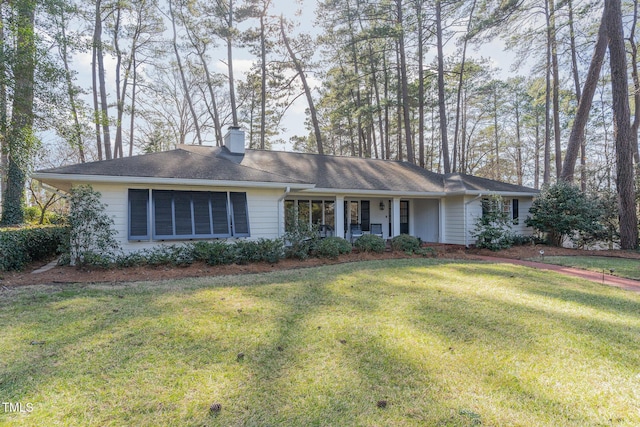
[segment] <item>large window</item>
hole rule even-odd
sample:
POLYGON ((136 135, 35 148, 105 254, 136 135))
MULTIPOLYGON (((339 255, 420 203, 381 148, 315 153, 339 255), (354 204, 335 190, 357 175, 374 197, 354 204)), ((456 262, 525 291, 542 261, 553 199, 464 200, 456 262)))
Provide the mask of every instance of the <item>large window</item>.
POLYGON ((284 200, 285 216, 285 231, 291 231, 298 220, 304 222, 316 225, 327 225, 333 227, 335 222, 335 202, 328 200, 310 200, 306 199, 294 200, 284 200))
POLYGON ((249 222, 247 206, 246 193, 236 192, 218 192, 155 190, 151 191, 151 207, 149 203, 149 190, 133 190, 129 191, 129 238, 133 240, 140 239, 149 239, 150 234, 155 239, 214 238, 235 236, 240 237, 249 236, 249 222))

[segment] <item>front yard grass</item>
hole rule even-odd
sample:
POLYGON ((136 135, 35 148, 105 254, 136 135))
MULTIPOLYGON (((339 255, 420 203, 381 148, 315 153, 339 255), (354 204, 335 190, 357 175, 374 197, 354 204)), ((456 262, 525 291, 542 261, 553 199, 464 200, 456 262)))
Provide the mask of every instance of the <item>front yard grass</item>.
POLYGON ((636 280, 640 280, 640 260, 636 259, 630 259, 610 257, 582 256, 549 256, 544 258, 544 262, 546 263, 578 268, 609 274, 617 276, 636 280))
POLYGON ((225 426, 236 425, 261 426, 460 426, 493 425, 553 426, 640 425, 640 295, 549 272, 510 265, 411 259, 347 264, 254 275, 190 279, 150 283, 35 286, 0 290, 0 401, 15 405, 0 407, 0 424, 11 426, 67 425, 72 426, 225 426), (16 411, 15 402, 33 410, 16 411), (220 403, 220 411, 209 411, 212 403, 220 403))

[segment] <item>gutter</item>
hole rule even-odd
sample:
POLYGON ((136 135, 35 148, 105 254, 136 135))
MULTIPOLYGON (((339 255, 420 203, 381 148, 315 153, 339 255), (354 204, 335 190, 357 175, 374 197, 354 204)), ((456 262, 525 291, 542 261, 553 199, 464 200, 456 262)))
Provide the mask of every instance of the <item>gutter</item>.
POLYGON ((41 182, 65 182, 72 183, 77 182, 114 184, 143 185, 172 185, 222 187, 264 188, 296 187, 302 190, 314 188, 316 184, 288 182, 239 181, 227 180, 199 179, 169 178, 130 176, 92 175, 70 174, 39 172, 35 172, 31 176, 41 182))

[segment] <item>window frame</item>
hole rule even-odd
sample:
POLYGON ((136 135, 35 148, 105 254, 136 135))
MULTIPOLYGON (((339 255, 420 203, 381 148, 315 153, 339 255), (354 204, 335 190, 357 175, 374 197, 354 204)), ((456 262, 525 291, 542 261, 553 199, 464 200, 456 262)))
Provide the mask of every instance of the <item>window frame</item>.
POLYGON ((334 228, 335 222, 335 200, 324 198, 307 198, 293 197, 284 200, 285 220, 285 232, 289 232, 299 219, 302 210, 303 220, 311 225, 329 225, 334 228), (321 214, 318 222, 313 222, 313 204, 319 205, 321 214), (290 209, 293 209, 292 216, 288 217, 290 209), (331 223, 327 223, 327 217, 331 217, 331 223), (300 206, 304 206, 303 210, 300 206))

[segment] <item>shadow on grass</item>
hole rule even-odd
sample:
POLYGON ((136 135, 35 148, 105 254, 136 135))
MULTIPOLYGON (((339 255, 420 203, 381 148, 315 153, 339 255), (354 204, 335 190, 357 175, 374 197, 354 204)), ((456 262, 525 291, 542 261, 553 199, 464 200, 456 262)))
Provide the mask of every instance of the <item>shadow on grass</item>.
MULTIPOLYGON (((500 394, 503 405, 516 404, 524 419, 544 413, 554 421, 566 419, 594 421, 567 401, 558 400, 502 368, 494 356, 538 352, 545 326, 553 324, 591 343, 600 357, 610 362, 625 357, 624 352, 639 347, 638 327, 619 325, 602 317, 588 321, 544 306, 544 300, 554 299, 615 315, 638 318, 638 300, 610 294, 589 296, 589 291, 563 287, 560 276, 533 271, 520 281, 517 268, 435 260, 399 260, 332 266, 243 277, 207 278, 143 285, 71 287, 59 292, 28 294, 0 307, 0 319, 21 335, 10 364, 0 364, 0 396, 9 401, 23 401, 31 396, 67 395, 72 402, 55 409, 58 419, 72 420, 76 425, 92 419, 94 423, 166 423, 178 425, 227 424, 280 425, 389 425, 415 422, 446 425, 496 424, 497 415, 475 408, 474 393, 500 394), (224 410, 216 418, 208 415, 208 404, 222 400, 224 410), (448 267, 467 277, 465 287, 448 278, 448 267), (375 405, 382 399, 390 405, 383 411, 375 405), (94 400, 98 405, 88 410, 85 403, 94 400), (29 345, 29 340, 45 341, 44 345, 29 345), (471 354, 479 354, 481 359, 465 359, 471 354), (121 405, 115 413, 107 405, 121 405), (534 306, 519 296, 536 300, 534 306), (476 293, 472 287, 482 278, 476 293)), ((626 355, 625 368, 639 365, 638 355, 626 355)))

